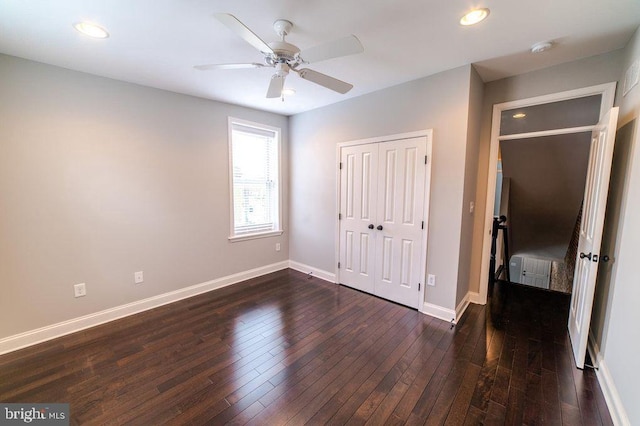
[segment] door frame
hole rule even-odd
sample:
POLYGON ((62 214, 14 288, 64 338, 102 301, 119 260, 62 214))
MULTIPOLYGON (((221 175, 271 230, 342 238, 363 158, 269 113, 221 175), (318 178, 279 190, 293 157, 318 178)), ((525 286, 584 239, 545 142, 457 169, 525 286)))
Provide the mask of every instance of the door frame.
POLYGON ((593 131, 596 125, 540 131, 503 136, 499 136, 502 110, 507 110, 567 100, 594 95, 602 95, 599 119, 603 117, 613 106, 615 96, 616 82, 603 84, 545 95, 501 103, 493 105, 493 109, 488 171, 483 230, 482 251, 479 284, 479 302, 486 305, 488 296, 488 285, 489 265, 491 246, 491 235, 496 187, 498 152, 500 140, 508 140, 593 131))
POLYGON ((430 188, 432 160, 432 141, 433 129, 426 129, 417 131, 342 142, 336 144, 336 204, 334 237, 335 241, 335 255, 334 268, 336 280, 335 284, 340 284, 340 268, 337 267, 340 260, 340 222, 339 218, 340 210, 341 171, 340 168, 341 152, 342 148, 352 146, 370 144, 422 137, 425 137, 427 142, 426 147, 427 162, 425 173, 425 187, 423 211, 422 215, 425 226, 421 247, 421 270, 422 286, 418 293, 419 300, 418 307, 419 312, 424 313, 424 296, 426 284, 426 272, 429 222, 430 188))

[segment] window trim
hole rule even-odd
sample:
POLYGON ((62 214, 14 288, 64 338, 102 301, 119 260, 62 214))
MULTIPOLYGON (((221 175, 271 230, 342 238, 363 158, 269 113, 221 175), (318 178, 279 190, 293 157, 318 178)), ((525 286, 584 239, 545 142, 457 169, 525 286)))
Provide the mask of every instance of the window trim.
POLYGON ((236 242, 282 235, 284 231, 282 227, 282 158, 281 135, 281 128, 228 116, 228 147, 229 169, 228 173, 229 179, 229 201, 230 205, 229 234, 228 240, 231 242, 236 242), (235 234, 234 199, 233 158, 233 137, 232 137, 234 125, 253 128, 259 131, 268 132, 273 132, 275 136, 277 159, 277 209, 277 218, 276 229, 267 231, 263 231, 241 234, 235 234))

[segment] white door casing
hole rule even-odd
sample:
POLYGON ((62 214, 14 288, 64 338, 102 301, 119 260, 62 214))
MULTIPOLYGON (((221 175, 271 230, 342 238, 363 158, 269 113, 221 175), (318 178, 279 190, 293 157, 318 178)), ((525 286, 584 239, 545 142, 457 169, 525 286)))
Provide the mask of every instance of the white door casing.
POLYGON ((339 235, 338 260, 341 266, 338 270, 338 282, 363 291, 415 308, 420 307, 424 290, 418 288, 419 283, 423 284, 426 266, 426 216, 425 206, 428 202, 428 189, 429 175, 425 160, 430 144, 426 136, 383 141, 341 146, 339 152, 341 167, 339 174, 339 212, 338 231, 339 235))
POLYGON ((506 140, 572 133, 594 130, 595 126, 587 126, 579 128, 560 129, 505 136, 500 136, 501 118, 502 111, 521 107, 525 107, 593 95, 602 95, 600 119, 613 107, 615 95, 616 82, 604 84, 531 98, 497 104, 493 105, 491 139, 489 157, 489 165, 487 179, 487 191, 485 201, 484 226, 484 235, 482 241, 482 251, 479 280, 480 303, 486 303, 488 295, 488 286, 491 240, 497 172, 498 150, 500 140, 506 140))
POLYGON ((568 323, 569 333, 577 368, 583 368, 586 354, 589 328, 594 295, 607 198, 618 114, 618 106, 610 110, 600 121, 592 133, 591 146, 587 176, 583 201, 583 213, 581 222, 575 273, 568 323))

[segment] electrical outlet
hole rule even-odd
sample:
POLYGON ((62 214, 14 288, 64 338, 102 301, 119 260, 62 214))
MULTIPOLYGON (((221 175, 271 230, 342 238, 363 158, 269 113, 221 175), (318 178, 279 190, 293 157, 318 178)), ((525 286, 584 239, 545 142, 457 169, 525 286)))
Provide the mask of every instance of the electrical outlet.
POLYGON ((75 298, 86 296, 86 284, 84 283, 74 284, 74 297, 77 297, 75 298))
POLYGON ((143 271, 139 271, 134 273, 134 282, 135 284, 139 284, 143 282, 144 280, 143 275, 143 271))
POLYGON ((428 274, 428 278, 427 283, 429 286, 435 286, 436 284, 436 276, 432 274, 428 274))
POLYGON ((280 251, 281 249, 281 245, 280 243, 276 243, 275 245, 275 249, 276 251, 280 251))

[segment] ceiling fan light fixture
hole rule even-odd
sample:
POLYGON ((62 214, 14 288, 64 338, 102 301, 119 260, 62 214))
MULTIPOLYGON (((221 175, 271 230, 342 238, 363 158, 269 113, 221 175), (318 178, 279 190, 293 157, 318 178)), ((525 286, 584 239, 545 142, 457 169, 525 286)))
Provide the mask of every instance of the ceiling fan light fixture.
POLYGON ((519 119, 527 117, 526 116, 526 114, 521 112, 517 113, 515 113, 512 117, 515 119, 519 119))
POLYGON ((296 94, 296 90, 292 88, 284 88, 282 91, 282 95, 287 96, 292 96, 296 94))
POLYGON ((104 39, 109 37, 109 33, 106 29, 99 25, 92 23, 83 21, 73 24, 74 29, 83 34, 89 37, 99 39, 104 39))
POLYGON ((471 11, 465 14, 460 20, 460 24, 464 26, 469 26, 474 25, 482 21, 488 17, 490 12, 489 8, 479 8, 471 11))

